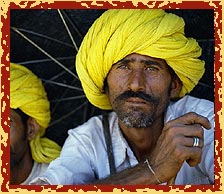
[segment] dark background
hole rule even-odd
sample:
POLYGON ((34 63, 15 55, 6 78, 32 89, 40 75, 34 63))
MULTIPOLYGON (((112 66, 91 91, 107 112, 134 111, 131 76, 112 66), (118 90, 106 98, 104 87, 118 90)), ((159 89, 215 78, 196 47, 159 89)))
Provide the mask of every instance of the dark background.
MULTIPOLYGON (((36 75, 42 79, 47 92, 51 104, 52 122, 47 131, 46 136, 54 140, 62 146, 67 134, 67 130, 81 124, 92 116, 100 113, 100 110, 92 106, 83 95, 82 91, 52 84, 52 81, 81 88, 79 80, 67 72, 20 35, 15 30, 15 28, 50 54, 75 74, 75 56, 77 52, 74 46, 72 46, 72 42, 61 19, 57 10, 43 10, 20 9, 16 10, 10 10, 10 61, 16 63, 23 64, 33 71, 36 75), (82 97, 75 99, 74 97, 82 95, 82 97)), ((190 94, 194 96, 214 101, 214 9, 198 10, 166 10, 183 17, 186 23, 186 27, 185 32, 187 37, 193 37, 197 39, 203 50, 201 58, 206 62, 206 71, 200 82, 190 94)), ((70 30, 76 44, 79 47, 84 36, 91 25, 105 10, 96 9, 78 10, 60 10, 70 30)))

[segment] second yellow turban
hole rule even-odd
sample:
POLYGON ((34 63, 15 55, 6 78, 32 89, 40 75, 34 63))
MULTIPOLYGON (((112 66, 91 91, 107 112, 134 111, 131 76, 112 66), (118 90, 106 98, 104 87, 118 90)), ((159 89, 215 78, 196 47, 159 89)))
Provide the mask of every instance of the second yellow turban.
POLYGON ((34 118, 41 127, 40 131, 38 133, 33 140, 30 141, 30 144, 32 156, 35 161, 40 162, 48 163, 60 155, 61 148, 59 145, 48 138, 44 137, 46 128, 48 127, 51 118, 50 109, 50 104, 48 100, 47 95, 40 79, 30 70, 24 66, 18 64, 10 63, 10 108, 15 109, 19 108, 21 110, 30 117, 34 118))

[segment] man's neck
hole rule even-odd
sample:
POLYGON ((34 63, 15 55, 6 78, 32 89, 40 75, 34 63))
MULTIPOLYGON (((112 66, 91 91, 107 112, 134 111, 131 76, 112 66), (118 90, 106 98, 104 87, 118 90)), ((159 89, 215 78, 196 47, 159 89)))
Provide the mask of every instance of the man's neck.
POLYGON ((10 184, 17 185, 18 185, 25 181, 28 177, 32 170, 34 162, 30 153, 28 154, 26 154, 22 160, 12 169, 10 169, 10 184))
POLYGON ((160 119, 156 121, 148 128, 130 128, 125 125, 121 122, 119 120, 119 125, 123 134, 125 138, 135 155, 138 160, 139 161, 143 160, 148 156, 149 156, 155 145, 161 133, 161 131, 163 127, 164 122, 163 118, 160 118, 160 119))

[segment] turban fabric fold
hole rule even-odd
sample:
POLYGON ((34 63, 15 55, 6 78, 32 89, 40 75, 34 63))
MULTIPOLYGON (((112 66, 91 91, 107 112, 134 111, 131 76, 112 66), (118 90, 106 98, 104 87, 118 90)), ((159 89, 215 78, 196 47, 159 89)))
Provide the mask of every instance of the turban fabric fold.
POLYGON ((103 90, 104 85, 104 81, 112 65, 130 54, 135 53, 149 56, 157 58, 164 59, 167 63, 175 72, 182 82, 183 85, 179 97, 181 97, 190 92, 196 85, 204 73, 204 61, 197 58, 201 56, 201 49, 196 40, 192 38, 185 37, 184 30, 185 24, 183 18, 171 13, 167 13, 163 10, 155 9, 135 10, 137 9, 128 10, 118 9, 120 10, 113 9, 105 12, 94 22, 84 38, 76 57, 76 70, 81 81, 85 93, 88 99, 92 104, 101 109, 110 110, 111 106, 107 97, 103 90))
POLYGON ((48 138, 44 137, 45 131, 49 124, 51 118, 50 111, 50 104, 48 100, 47 95, 40 79, 24 66, 12 63, 10 63, 10 108, 14 109, 18 108, 30 117, 34 118, 41 127, 34 139, 30 140, 30 144, 32 156, 35 161, 40 162, 49 163, 54 159, 59 156, 61 148, 58 144, 48 138))

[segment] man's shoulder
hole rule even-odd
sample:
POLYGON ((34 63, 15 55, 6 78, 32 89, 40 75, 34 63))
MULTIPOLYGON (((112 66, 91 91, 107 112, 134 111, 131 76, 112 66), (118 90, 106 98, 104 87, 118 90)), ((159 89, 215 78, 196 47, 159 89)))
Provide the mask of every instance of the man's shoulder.
POLYGON ((189 112, 203 113, 205 111, 214 111, 214 102, 204 99, 198 98, 188 95, 185 96, 177 101, 170 104, 170 106, 173 110, 177 110, 177 111, 186 113, 189 112))
POLYGON ((208 100, 204 99, 197 98, 192 96, 187 95, 175 102, 171 102, 167 109, 166 120, 174 119, 185 114, 190 112, 194 112, 201 115, 206 117, 211 121, 215 120, 214 119, 214 103, 208 100))
POLYGON ((209 120, 212 126, 212 129, 210 130, 205 130, 205 131, 204 135, 206 140, 205 144, 209 144, 209 143, 214 141, 214 120, 215 116, 214 111, 214 103, 208 100, 194 97, 188 95, 179 100, 170 104, 167 110, 165 121, 168 121, 179 117, 187 113, 192 112, 196 113, 205 117, 209 120))
POLYGON ((49 163, 41 163, 34 161, 33 167, 31 172, 27 178, 23 183, 20 184, 25 185, 27 185, 35 178, 39 176, 46 171, 49 165, 49 163))

